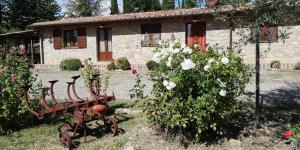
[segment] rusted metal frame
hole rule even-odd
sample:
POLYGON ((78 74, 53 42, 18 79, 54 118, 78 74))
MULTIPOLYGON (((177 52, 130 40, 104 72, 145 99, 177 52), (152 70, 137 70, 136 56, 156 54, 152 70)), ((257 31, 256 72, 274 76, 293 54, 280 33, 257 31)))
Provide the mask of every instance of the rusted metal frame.
POLYGON ((75 85, 78 78, 80 78, 80 76, 74 76, 70 78, 74 79, 73 80, 72 89, 74 95, 78 100, 83 101, 88 101, 88 99, 84 99, 78 96, 77 92, 76 91, 75 85))
POLYGON ((56 82, 57 84, 58 80, 52 80, 54 81, 49 81, 50 85, 51 83, 50 88, 50 95, 52 100, 55 104, 59 104, 58 103, 54 95, 54 86, 56 82))
POLYGON ((35 111, 35 110, 30 107, 29 102, 29 93, 28 95, 29 86, 25 86, 27 87, 23 87, 23 95, 24 93, 25 104, 28 110, 29 111, 39 119, 43 119, 44 113, 39 113, 35 111))

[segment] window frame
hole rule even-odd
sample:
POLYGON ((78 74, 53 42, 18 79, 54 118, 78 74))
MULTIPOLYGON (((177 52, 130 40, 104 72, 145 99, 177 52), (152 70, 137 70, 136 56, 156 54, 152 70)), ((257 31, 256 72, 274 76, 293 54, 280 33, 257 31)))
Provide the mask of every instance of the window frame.
POLYGON ((141 27, 141 47, 154 47, 158 46, 158 42, 156 43, 154 42, 153 37, 154 39, 153 34, 159 34, 159 40, 161 40, 161 23, 153 23, 149 24, 142 24, 141 27), (145 39, 142 37, 147 36, 149 40, 150 41, 146 41, 142 40, 145 39))
POLYGON ((78 45, 78 36, 79 38, 78 33, 78 29, 67 29, 63 30, 63 45, 64 43, 63 47, 66 48, 79 48, 78 45), (67 40, 66 42, 67 36, 66 37, 67 33, 68 32, 72 32, 71 36, 70 37, 70 46, 67 45, 67 40), (77 32, 76 41, 76 46, 74 43, 74 39, 75 35, 74 37, 74 32, 77 32))

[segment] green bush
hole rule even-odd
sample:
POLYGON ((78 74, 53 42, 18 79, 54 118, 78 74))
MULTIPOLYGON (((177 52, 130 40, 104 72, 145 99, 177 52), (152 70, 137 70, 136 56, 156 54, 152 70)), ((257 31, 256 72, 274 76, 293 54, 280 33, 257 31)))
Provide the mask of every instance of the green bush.
POLYGON ((294 67, 295 70, 300 70, 300 62, 297 62, 295 66, 294 67))
POLYGON ((110 63, 107 67, 108 70, 111 71, 118 69, 117 68, 117 66, 116 66, 114 61, 110 63))
POLYGON ((147 62, 146 65, 149 71, 150 69, 150 71, 153 70, 159 66, 155 61, 151 60, 147 62))
POLYGON ((106 93, 107 90, 109 85, 109 78, 110 78, 109 74, 106 74, 104 77, 104 74, 100 74, 100 72, 95 66, 92 62, 91 59, 86 59, 84 62, 84 66, 81 71, 81 74, 84 79, 84 82, 87 88, 89 88, 89 82, 93 77, 93 75, 99 74, 99 76, 97 76, 93 86, 96 88, 96 91, 100 91, 106 93))
MULTIPOLYGON (((14 55, 9 54, 4 57, 0 56, 0 135, 19 128, 27 124, 32 116, 28 111, 25 104, 23 96, 23 91, 21 87, 25 85, 33 85, 30 91, 33 91, 33 88, 40 88, 35 85, 36 78, 32 76, 32 73, 28 69, 28 64, 25 59, 14 55)), ((36 93, 30 93, 30 95, 34 95, 36 93)))
POLYGON ((73 58, 69 58, 67 59, 63 59, 65 60, 61 61, 60 65, 60 69, 62 70, 75 71, 80 69, 81 66, 82 68, 82 63, 79 59, 73 58))
POLYGON ((271 64, 271 68, 276 69, 280 69, 281 64, 280 61, 276 60, 274 61, 272 61, 271 64))
POLYGON ((177 40, 173 41, 164 41, 156 50, 153 60, 160 65, 155 70, 150 72, 151 79, 154 83, 151 97, 145 100, 144 107, 145 111, 150 122, 172 133, 183 133, 201 140, 205 133, 217 133, 229 116, 235 112, 237 105, 237 97, 243 93, 251 75, 249 67, 242 63, 241 57, 236 54, 231 50, 226 50, 216 47, 209 47, 206 53, 201 53, 199 49, 191 49, 177 40))
POLYGON ((115 64, 118 69, 125 70, 130 70, 131 68, 131 66, 127 58, 125 57, 121 57, 117 59, 115 63, 115 64))

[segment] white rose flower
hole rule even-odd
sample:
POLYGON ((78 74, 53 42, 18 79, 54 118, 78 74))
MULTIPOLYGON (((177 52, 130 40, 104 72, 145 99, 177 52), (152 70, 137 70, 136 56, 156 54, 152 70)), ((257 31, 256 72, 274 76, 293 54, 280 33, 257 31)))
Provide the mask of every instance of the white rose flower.
POLYGON ((225 89, 224 91, 223 88, 219 93, 220 95, 224 97, 224 95, 225 97, 227 93, 225 89))
POLYGON ((166 64, 168 67, 171 67, 172 63, 172 57, 170 56, 167 61, 166 64))
POLYGON ((180 49, 176 48, 172 50, 172 53, 175 54, 179 53, 180 49))
POLYGON ((205 71, 208 71, 209 70, 211 66, 209 65, 205 65, 204 68, 205 71))
POLYGON ((167 86, 166 85, 167 90, 171 90, 176 87, 176 84, 174 82, 170 81, 167 86))
POLYGON ((164 58, 170 54, 170 50, 168 49, 164 49, 166 48, 162 49, 161 48, 161 52, 162 58, 164 58))
POLYGON ((229 63, 229 59, 227 57, 223 57, 221 60, 222 63, 224 64, 228 64, 229 63))
POLYGON ((208 64, 210 64, 214 62, 216 60, 214 58, 210 58, 208 61, 208 64))
POLYGON ((160 46, 163 45, 163 42, 160 40, 158 43, 160 46))
POLYGON ((165 87, 170 83, 168 81, 164 80, 163 83, 163 84, 165 87))
POLYGON ((189 70, 194 68, 195 66, 195 64, 192 60, 188 59, 184 59, 184 60, 181 64, 182 69, 185 70, 189 70))
POLYGON ((160 59, 161 53, 160 52, 156 52, 153 57, 152 60, 157 63, 160 63, 161 57, 160 59))
POLYGON ((183 53, 187 54, 191 54, 192 53, 192 49, 188 47, 187 47, 183 49, 183 53))
POLYGON ((181 45, 182 50, 183 49, 186 48, 186 44, 184 43, 182 44, 181 45))

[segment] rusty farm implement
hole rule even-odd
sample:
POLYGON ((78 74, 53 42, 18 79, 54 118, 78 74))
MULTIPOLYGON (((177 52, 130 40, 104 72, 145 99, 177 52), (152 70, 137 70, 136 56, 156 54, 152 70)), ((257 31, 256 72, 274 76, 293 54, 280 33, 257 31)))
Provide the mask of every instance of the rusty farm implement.
POLYGON ((87 124, 93 121, 99 120, 103 120, 105 129, 109 131, 115 136, 118 132, 118 127, 117 120, 112 116, 107 113, 110 108, 107 102, 115 99, 114 93, 112 96, 107 96, 106 93, 102 94, 95 86, 95 80, 100 75, 94 75, 92 79, 89 80, 89 91, 92 96, 91 100, 82 98, 77 94, 75 86, 77 80, 81 76, 76 76, 72 77, 72 81, 67 83, 67 99, 63 101, 57 99, 54 95, 54 86, 59 80, 49 81, 50 87, 40 89, 42 90, 41 95, 39 99, 39 105, 40 109, 36 110, 30 106, 30 102, 29 93, 30 86, 25 86, 23 87, 25 103, 29 111, 40 120, 48 118, 70 114, 73 116, 72 121, 67 123, 59 129, 59 138, 61 143, 65 146, 72 148, 73 144, 72 140, 77 134, 79 129, 83 129, 84 140, 86 143, 87 139, 87 124), (46 100, 46 96, 49 94, 50 98, 49 100, 46 100))

